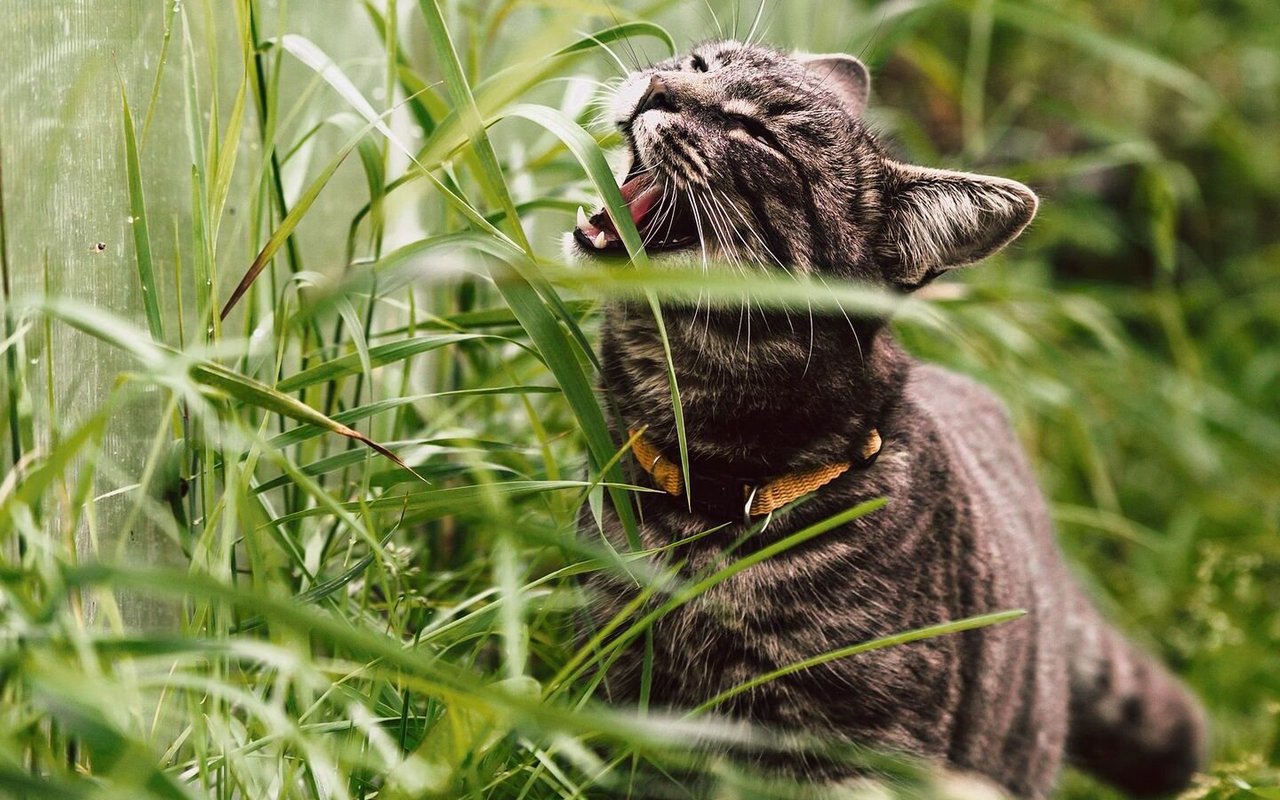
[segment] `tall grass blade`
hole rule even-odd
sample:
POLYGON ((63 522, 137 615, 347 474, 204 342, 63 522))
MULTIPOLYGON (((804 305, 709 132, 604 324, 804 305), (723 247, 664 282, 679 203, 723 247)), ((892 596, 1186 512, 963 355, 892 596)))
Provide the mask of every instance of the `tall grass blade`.
POLYGON ((531 247, 517 213, 496 154, 485 130, 485 126, 440 9, 438 0, 420 0, 419 4, 438 63, 444 75, 447 91, 463 124, 463 130, 472 144, 480 164, 482 180, 488 190, 498 199, 500 207, 506 212, 506 227, 514 235, 516 243, 527 253, 532 254, 531 247))
POLYGON ((397 455, 389 449, 356 430, 336 421, 293 397, 211 362, 194 362, 190 368, 191 377, 198 382, 220 390, 239 401, 351 439, 363 444, 425 482, 423 478, 397 455))
POLYGON ((122 112, 125 158, 131 213, 129 221, 132 230, 135 248, 135 259, 141 285, 142 299, 149 330, 155 342, 165 342, 163 322, 160 311, 158 291, 153 264, 138 148, 133 120, 122 78, 119 83, 122 112))
POLYGON ((223 322, 282 246, 291 239, 297 226, 308 212, 346 157, 358 146, 367 133, 366 129, 347 141, 307 188, 269 238, 234 289, 222 309, 219 316, 223 322))
MULTIPOLYGON (((377 367, 396 362, 443 347, 465 342, 490 341, 513 343, 509 338, 485 334, 445 334, 420 336, 370 347, 367 354, 368 367, 377 367)), ((361 354, 352 354, 325 361, 289 376, 275 384, 279 391, 291 392, 319 383, 324 383, 359 372, 364 366, 361 354)))
MULTIPOLYGON (((638 37, 654 37, 662 44, 664 57, 674 55, 677 47, 670 35, 662 26, 649 22, 628 22, 587 35, 536 62, 512 65, 481 81, 475 88, 475 100, 479 115, 487 121, 493 119, 512 102, 527 95, 531 88, 550 77, 569 69, 594 50, 638 37)), ((447 158, 468 140, 461 111, 456 110, 440 120, 423 146, 419 159, 425 165, 432 166, 447 158)))
POLYGON ((19 399, 20 387, 24 384, 19 369, 17 332, 13 314, 14 309, 5 206, 5 157, 4 140, 0 136, 0 300, 3 304, 3 352, 5 363, 6 415, 8 426, 11 467, 21 462, 23 453, 19 399))

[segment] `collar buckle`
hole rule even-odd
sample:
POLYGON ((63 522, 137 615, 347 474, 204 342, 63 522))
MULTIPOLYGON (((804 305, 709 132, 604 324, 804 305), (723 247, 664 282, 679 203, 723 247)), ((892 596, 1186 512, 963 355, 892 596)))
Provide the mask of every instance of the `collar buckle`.
POLYGON ((758 492, 760 488, 759 484, 750 485, 750 490, 747 494, 746 500, 743 507, 743 523, 750 525, 752 518, 752 509, 758 492))

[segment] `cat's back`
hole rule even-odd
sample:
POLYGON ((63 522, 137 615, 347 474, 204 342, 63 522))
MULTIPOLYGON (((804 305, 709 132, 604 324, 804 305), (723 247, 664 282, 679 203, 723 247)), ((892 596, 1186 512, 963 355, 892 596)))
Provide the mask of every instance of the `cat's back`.
POLYGON ((1000 768, 1002 782, 1028 796, 1042 796, 1056 773, 1066 732, 1067 668, 1064 589, 1067 580, 1045 503, 1002 400, 975 380, 935 366, 916 364, 911 369, 904 399, 907 410, 931 429, 929 441, 945 464, 946 486, 933 488, 950 493, 966 510, 963 534, 969 543, 964 574, 977 585, 958 588, 962 594, 974 591, 988 596, 989 610, 1018 607, 1028 612, 1025 618, 979 633, 980 648, 972 657, 968 720, 986 720, 987 728, 955 746, 949 756, 954 763, 991 767, 994 749, 1011 755, 1000 768), (1024 748, 1009 746, 1022 741, 1024 748))
POLYGON ((1043 542, 1052 540, 1048 514, 1033 471, 1015 434, 1006 406, 992 391, 971 378, 933 365, 917 363, 910 368, 905 397, 910 413, 930 420, 935 435, 940 439, 952 468, 952 490, 974 496, 983 511, 1014 513, 1008 523, 1019 527, 1008 534, 1020 538, 1026 537, 1043 542))
MULTIPOLYGON (((911 491, 920 505, 924 495, 945 494, 962 508, 971 565, 1000 601, 1029 610, 1051 612, 1062 607, 1061 587, 1066 583, 1065 571, 1046 505, 1032 467, 1015 433, 1006 406, 992 391, 970 378, 933 365, 914 364, 910 370, 904 397, 905 413, 929 432, 927 438, 916 439, 912 446, 934 449, 926 460, 944 467, 934 470, 932 480, 914 480, 911 491)), ((925 461, 924 454, 914 453, 918 460, 925 461)), ((1047 624, 1037 620, 1037 628, 1047 624)))

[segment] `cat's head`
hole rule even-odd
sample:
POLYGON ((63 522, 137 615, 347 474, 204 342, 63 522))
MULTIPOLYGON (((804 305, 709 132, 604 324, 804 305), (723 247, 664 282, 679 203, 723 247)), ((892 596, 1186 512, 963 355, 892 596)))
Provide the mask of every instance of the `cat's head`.
MULTIPOLYGON (((1026 186, 1004 179, 904 165, 887 158, 861 122, 869 91, 868 71, 857 59, 843 55, 791 55, 761 46, 719 40, 630 75, 617 92, 611 113, 630 148, 632 162, 620 187, 651 259, 664 264, 740 263, 869 280, 906 288, 921 285, 945 270, 981 259, 1009 243, 1033 218, 1038 200, 1026 186)), ((626 254, 611 218, 602 210, 591 216, 580 213, 568 247, 583 258, 626 254)))

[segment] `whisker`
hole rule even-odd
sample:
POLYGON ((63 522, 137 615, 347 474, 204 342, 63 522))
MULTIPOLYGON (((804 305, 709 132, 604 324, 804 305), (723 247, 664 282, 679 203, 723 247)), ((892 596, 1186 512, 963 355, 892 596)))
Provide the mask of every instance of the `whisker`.
POLYGON ((597 44, 610 56, 619 68, 620 75, 623 80, 627 77, 639 67, 638 62, 635 69, 629 68, 607 43, 590 33, 584 33, 583 35, 597 44))
POLYGON ((625 80, 626 76, 614 76, 603 79, 597 79, 582 75, 571 75, 569 76, 557 76, 544 79, 548 83, 560 82, 567 83, 586 83, 609 89, 618 88, 625 80))
POLYGON ((753 21, 752 26, 746 37, 745 42, 747 45, 751 45, 756 32, 762 18, 767 0, 760 0, 755 17, 753 21))
MULTIPOLYGON (((745 313, 747 335, 746 348, 746 361, 750 363, 750 354, 752 314, 749 295, 744 295, 744 304, 740 309, 739 326, 734 345, 741 341, 742 321, 745 313)), ((731 233, 719 237, 722 241, 722 248, 729 257, 730 261, 740 273, 745 276, 750 275, 739 259, 737 244, 733 242, 731 233)), ((723 216, 723 224, 728 230, 733 227, 718 199, 711 192, 707 196, 710 201, 707 206, 708 215, 715 222, 715 217, 712 211, 712 203, 719 207, 719 211, 723 216)), ((765 321, 768 327, 767 318, 762 317, 765 321)))
POLYGON ((715 25, 719 38, 724 39, 724 32, 719 20, 713 8, 708 0, 703 0, 705 6, 711 16, 712 20, 715 25))
POLYGON ((674 193, 670 190, 669 181, 664 178, 663 193, 658 210, 654 214, 655 221, 647 227, 649 232, 645 237, 644 244, 647 248, 649 244, 657 235, 658 230, 665 220, 667 227, 662 239, 669 239, 671 227, 674 221, 677 199, 674 193))
POLYGON ((774 263, 789 274, 791 273, 784 263, 776 256, 752 223, 740 209, 722 193, 726 203, 738 216, 742 221, 744 226, 774 263))
MULTIPOLYGON (((642 68, 642 64, 647 62, 650 59, 641 60, 636 52, 635 47, 629 38, 623 38, 622 41, 631 55, 635 66, 634 71, 638 71, 642 68)), ((613 20, 615 26, 620 26, 621 22, 618 17, 611 3, 605 0, 605 5, 609 12, 613 20)))
MULTIPOLYGON (((723 210, 726 206, 737 214, 743 225, 771 260, 789 276, 794 280, 799 280, 794 272, 776 256, 746 214, 721 191, 721 197, 723 201, 718 203, 723 210)), ((809 338, 805 368, 802 374, 807 374, 807 370, 812 358, 816 333, 811 300, 806 300, 809 329, 809 338)), ((790 309, 784 308, 783 314, 793 334, 796 332, 793 320, 790 315, 790 309)))
POLYGON ((712 204, 706 201, 712 199, 709 194, 705 195, 699 194, 705 202, 704 209, 716 235, 717 241, 733 265, 739 266, 737 259, 736 248, 734 248, 729 234, 722 226, 722 221, 718 219, 712 204))
MULTIPOLYGON (((693 213, 695 225, 698 236, 702 260, 702 270, 704 276, 709 274, 708 259, 706 249, 706 240, 697 201, 696 203, 696 196, 690 195, 690 206, 693 213)), ((709 337, 709 329, 711 309, 709 303, 707 311, 707 334, 709 337)), ((692 321, 696 323, 696 318, 692 321)))
MULTIPOLYGON (((854 338, 857 349, 859 354, 860 364, 865 364, 864 356, 860 340, 856 328, 849 317, 843 306, 837 303, 837 306, 844 317, 854 338)), ((821 274, 817 274, 818 279, 830 292, 831 289, 821 274)))

